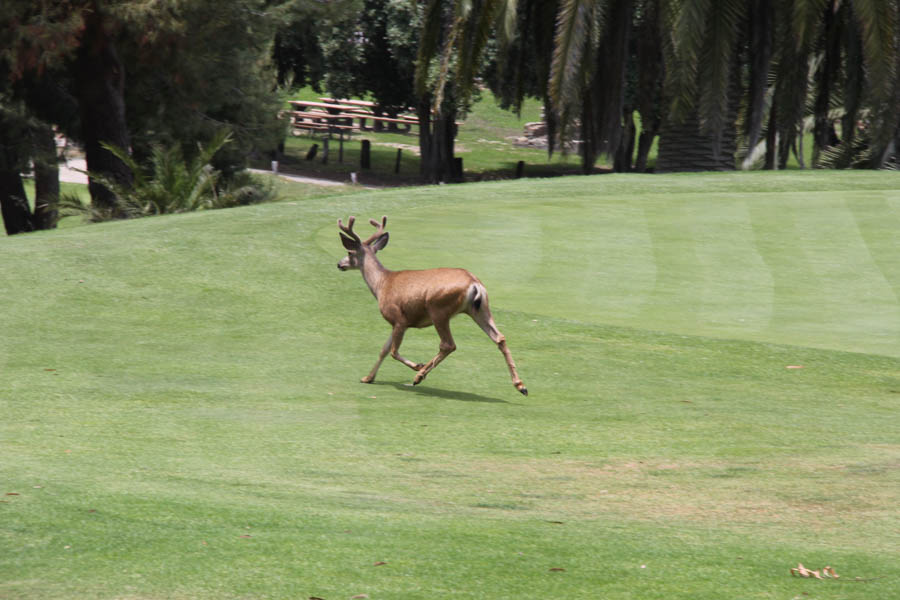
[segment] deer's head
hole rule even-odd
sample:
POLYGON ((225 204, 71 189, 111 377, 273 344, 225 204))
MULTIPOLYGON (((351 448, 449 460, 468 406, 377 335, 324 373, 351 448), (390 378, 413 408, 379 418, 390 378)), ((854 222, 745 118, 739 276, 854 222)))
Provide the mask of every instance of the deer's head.
POLYGON ((380 223, 374 219, 370 219, 370 223, 377 228, 375 232, 363 242, 353 230, 355 219, 354 215, 348 218, 348 225, 344 226, 342 220, 338 220, 342 244, 349 253, 336 266, 343 271, 355 269, 361 269, 367 257, 373 256, 387 245, 389 238, 389 233, 384 231, 387 217, 383 216, 380 223))

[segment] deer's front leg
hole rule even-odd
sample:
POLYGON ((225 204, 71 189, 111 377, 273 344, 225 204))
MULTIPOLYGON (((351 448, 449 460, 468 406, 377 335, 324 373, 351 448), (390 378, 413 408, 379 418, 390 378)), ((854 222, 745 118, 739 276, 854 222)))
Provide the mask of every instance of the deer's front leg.
POLYGON ((401 325, 395 325, 391 337, 391 342, 390 351, 392 357, 410 368, 417 371, 421 369, 424 365, 421 363, 415 363, 405 358, 399 354, 399 348, 401 344, 405 333, 406 327, 401 325))
POLYGON ((372 383, 375 379, 377 372, 388 353, 392 353, 392 357, 406 365, 412 369, 417 371, 425 365, 418 363, 414 363, 399 355, 398 350, 403 338, 404 328, 395 327, 382 348, 377 361, 371 370, 369 374, 361 379, 361 383, 372 383))
POLYGON ((361 383, 372 383, 375 379, 376 374, 385 357, 391 349, 392 345, 393 334, 388 336, 388 338, 381 350, 377 361, 371 370, 369 374, 361 379, 361 383))

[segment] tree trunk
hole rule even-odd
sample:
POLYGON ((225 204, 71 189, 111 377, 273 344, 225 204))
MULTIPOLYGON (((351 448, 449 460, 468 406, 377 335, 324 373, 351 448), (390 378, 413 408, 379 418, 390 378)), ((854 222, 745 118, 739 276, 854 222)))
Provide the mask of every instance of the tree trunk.
POLYGON ((633 171, 646 172, 649 155, 654 140, 659 132, 663 110, 662 83, 665 77, 663 66, 664 62, 662 48, 663 35, 660 30, 659 0, 649 0, 642 5, 643 17, 638 23, 634 36, 634 45, 636 49, 638 70, 637 91, 634 101, 640 117, 641 132, 638 141, 638 148, 633 171))
POLYGON ((656 172, 703 171, 730 171, 736 169, 737 133, 737 116, 741 98, 741 90, 739 76, 739 66, 736 60, 732 63, 728 93, 728 110, 722 130, 718 135, 712 132, 704 131, 696 108, 692 109, 689 115, 680 122, 666 118, 661 126, 656 172))
POLYGON ((632 159, 634 152, 636 129, 632 110, 629 106, 625 111, 623 118, 625 125, 623 135, 620 137, 619 146, 615 154, 614 167, 614 172, 627 172, 631 171, 632 165, 632 159))
POLYGON ((0 170, 0 209, 7 234, 12 235, 20 233, 34 231, 35 228, 20 174, 16 171, 0 170))
POLYGON ((652 147, 653 141, 656 136, 656 130, 650 129, 652 130, 642 130, 642 131, 638 139, 638 150, 634 165, 634 171, 637 172, 642 173, 647 171, 647 165, 650 151, 652 147))
POLYGON ((692 114, 679 123, 666 120, 661 129, 658 149, 657 172, 707 171, 729 171, 735 169, 736 134, 733 124, 724 131, 720 139, 716 140, 712 134, 701 131, 699 119, 696 114, 692 114))
MULTIPOLYGON (((124 89, 124 67, 115 48, 112 34, 107 31, 102 16, 97 10, 86 16, 82 40, 75 61, 76 92, 80 110, 88 172, 102 175, 125 186, 130 186, 133 181, 132 173, 123 162, 102 147, 101 143, 111 144, 127 151, 130 145, 125 116, 124 89)), ((115 209, 116 203, 114 194, 98 182, 90 180, 89 187, 93 203, 100 208, 115 209)))
MULTIPOLYGON (((617 161, 623 135, 627 135, 626 129, 628 125, 623 118, 627 113, 625 109, 626 79, 633 10, 632 0, 620 0, 611 4, 606 15, 607 27, 597 49, 596 60, 597 67, 591 82, 589 90, 585 90, 585 106, 582 111, 582 137, 584 151, 582 169, 585 174, 593 172, 594 164, 601 153, 613 158, 614 170, 619 171, 623 164, 617 161)), ((629 163, 623 170, 629 170, 629 163)))
POLYGON ((772 101, 766 136, 766 148, 765 155, 764 170, 776 170, 776 165, 777 144, 778 136, 777 134, 778 106, 777 98, 773 96, 772 101))
POLYGON ((431 183, 450 182, 453 171, 454 147, 454 141, 456 134, 456 126, 455 122, 456 112, 455 108, 445 108, 452 102, 447 102, 442 113, 432 117, 430 98, 421 99, 417 107, 417 114, 419 118, 420 171, 424 182, 431 183))
POLYGON ((55 229, 58 215, 57 209, 60 192, 59 171, 57 159, 57 150, 53 130, 49 127, 44 127, 34 132, 35 142, 37 146, 34 161, 35 198, 34 224, 37 229, 55 229))
POLYGON ((13 128, 11 122, 0 117, 0 211, 7 234, 11 235, 35 230, 31 213, 20 172, 25 163, 25 159, 20 151, 22 139, 12 132, 13 128))
POLYGON ((838 141, 833 124, 829 117, 832 90, 835 86, 839 76, 840 62, 840 47, 841 37, 839 32, 840 22, 836 13, 837 9, 834 5, 830 5, 825 8, 822 42, 825 47, 823 61, 816 75, 818 81, 815 110, 813 160, 814 166, 818 163, 821 152, 829 147, 836 145, 838 141))

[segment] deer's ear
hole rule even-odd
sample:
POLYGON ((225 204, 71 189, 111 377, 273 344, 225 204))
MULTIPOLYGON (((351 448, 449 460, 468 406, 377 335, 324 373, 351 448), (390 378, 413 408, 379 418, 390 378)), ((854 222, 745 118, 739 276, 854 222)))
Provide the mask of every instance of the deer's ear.
POLYGON ((389 233, 385 232, 373 241, 370 246, 375 252, 382 250, 387 244, 389 240, 389 233))
POLYGON ((342 233, 338 235, 340 235, 343 246, 349 251, 358 250, 358 243, 342 233))

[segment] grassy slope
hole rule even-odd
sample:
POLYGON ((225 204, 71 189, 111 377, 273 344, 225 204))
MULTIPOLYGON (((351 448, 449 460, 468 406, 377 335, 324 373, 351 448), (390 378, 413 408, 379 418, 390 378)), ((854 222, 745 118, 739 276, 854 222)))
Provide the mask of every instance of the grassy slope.
MULTIPOLYGON (((893 173, 802 173, 579 178, 400 190, 86 227, 0 240, 3 313, 0 317, 0 495, 0 534, 0 598, 350 598, 677 598, 894 598, 897 583, 900 366, 900 265, 894 240, 900 220, 900 178, 893 173), (467 266, 482 278, 531 394, 523 399, 510 385, 499 353, 471 321, 454 321, 458 350, 417 388, 405 387, 413 373, 392 360, 384 364, 377 385, 360 385, 388 331, 358 275, 333 268, 341 253, 334 220, 347 215, 390 215, 391 244, 382 255, 388 267, 467 266), (799 561, 815 569, 831 563, 846 582, 792 580, 787 571, 799 561)), ((404 355, 419 360, 436 352, 436 336, 428 330, 408 335, 404 355)))

